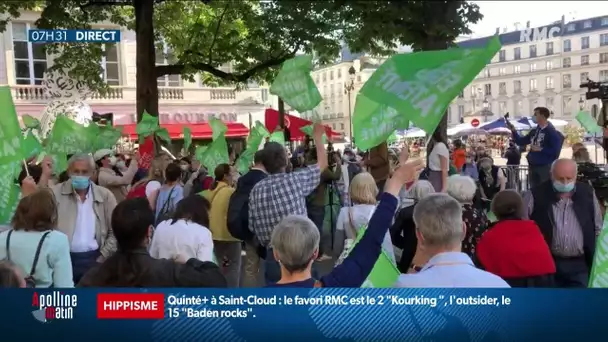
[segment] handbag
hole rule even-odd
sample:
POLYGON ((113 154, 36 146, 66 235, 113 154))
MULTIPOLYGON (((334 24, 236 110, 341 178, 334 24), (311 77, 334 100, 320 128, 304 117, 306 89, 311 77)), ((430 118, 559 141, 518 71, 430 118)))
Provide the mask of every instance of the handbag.
MULTIPOLYGON (((340 265, 346 258, 350 253, 357 239, 359 233, 355 227, 353 218, 352 213, 351 206, 348 211, 349 221, 349 228, 351 231, 353 238, 346 239, 345 241, 343 250, 336 262, 335 265, 336 266, 340 265)), ((375 207, 370 214, 368 221, 369 222, 375 211, 375 207)))

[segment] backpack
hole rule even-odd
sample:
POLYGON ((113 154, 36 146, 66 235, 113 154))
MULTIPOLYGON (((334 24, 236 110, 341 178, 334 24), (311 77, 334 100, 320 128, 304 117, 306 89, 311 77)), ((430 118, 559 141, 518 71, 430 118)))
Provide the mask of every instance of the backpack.
POLYGON ((249 241, 254 238, 254 234, 248 229, 249 207, 249 192, 240 191, 236 190, 230 197, 227 215, 227 227, 230 234, 237 239, 244 241, 249 241))
POLYGON ((172 218, 173 214, 175 210, 175 206, 171 206, 172 198, 172 194, 175 188, 175 185, 170 191, 166 200, 163 204, 160 210, 156 219, 155 225, 156 227, 159 223, 172 218))
POLYGON ((127 199, 140 198, 146 198, 146 189, 148 182, 143 182, 131 188, 126 197, 127 199))
MULTIPOLYGON (((42 246, 44 241, 51 232, 49 231, 43 234, 38 244, 35 254, 32 266, 29 274, 24 278, 25 282, 27 288, 36 288, 36 281, 34 275, 36 271, 36 267, 40 256, 42 246)), ((11 261, 10 252, 10 240, 13 230, 9 230, 7 234, 6 243, 6 249, 7 257, 8 261, 11 261)), ((49 286, 53 288, 53 285, 49 286)))
POLYGON ((192 185, 191 193, 197 194, 209 189, 212 185, 214 181, 214 178, 202 172, 193 180, 192 185))

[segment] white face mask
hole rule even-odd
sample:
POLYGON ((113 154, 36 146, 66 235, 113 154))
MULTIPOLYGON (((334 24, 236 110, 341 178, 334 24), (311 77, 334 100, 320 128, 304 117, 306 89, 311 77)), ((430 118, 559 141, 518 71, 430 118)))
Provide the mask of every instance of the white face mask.
POLYGON ((116 162, 116 167, 121 170, 122 170, 126 169, 126 165, 124 161, 120 160, 116 162))
POLYGON ((115 156, 111 156, 109 159, 110 163, 110 165, 115 166, 117 162, 117 158, 115 156))

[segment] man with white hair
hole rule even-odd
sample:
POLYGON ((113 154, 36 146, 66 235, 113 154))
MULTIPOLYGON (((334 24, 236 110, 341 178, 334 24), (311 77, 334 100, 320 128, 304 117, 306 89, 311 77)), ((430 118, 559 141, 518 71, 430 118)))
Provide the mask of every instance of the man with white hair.
POLYGON ((420 243, 419 253, 424 254, 428 261, 417 273, 409 274, 402 274, 394 287, 420 288, 424 287, 445 288, 508 288, 509 286, 504 280, 497 276, 476 268, 473 262, 469 256, 461 252, 461 247, 465 232, 462 216, 461 204, 449 195, 442 193, 436 193, 427 196, 419 201, 414 210, 414 221, 417 229, 416 234, 419 245, 420 243))
POLYGON ((56 229, 66 234, 70 242, 70 254, 73 270, 74 284, 77 284, 80 279, 96 262, 100 262, 114 253, 117 247, 111 224, 112 213, 117 203, 115 198, 111 191, 95 184, 90 179, 95 169, 93 158, 87 154, 75 154, 68 161, 68 173, 70 179, 51 188, 57 203, 58 220, 56 229))
POLYGON ((551 180, 540 184, 524 194, 525 214, 538 225, 553 255, 556 266, 555 282, 558 287, 587 287, 595 250, 596 240, 602 228, 603 221, 600 206, 592 187, 587 184, 577 181, 577 164, 571 159, 558 159, 551 166, 551 180))

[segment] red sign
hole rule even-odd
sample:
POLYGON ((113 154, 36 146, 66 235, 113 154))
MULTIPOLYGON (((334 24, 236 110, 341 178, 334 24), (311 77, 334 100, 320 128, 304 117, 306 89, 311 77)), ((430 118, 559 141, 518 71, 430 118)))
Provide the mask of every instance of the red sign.
POLYGON ((475 127, 479 126, 480 122, 478 119, 474 119, 471 121, 471 125, 474 127, 475 127))
POLYGON ((152 162, 154 158, 154 140, 153 136, 148 136, 150 137, 145 138, 144 143, 140 145, 138 150, 140 154, 141 158, 140 157, 139 167, 143 169, 149 169, 152 162))

